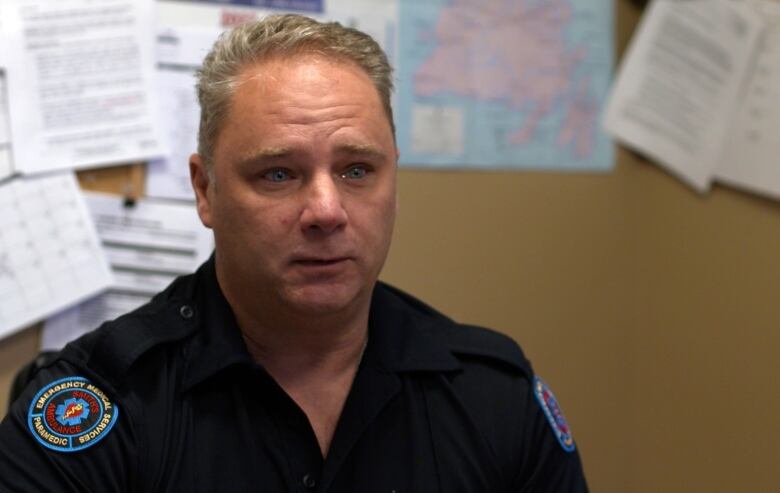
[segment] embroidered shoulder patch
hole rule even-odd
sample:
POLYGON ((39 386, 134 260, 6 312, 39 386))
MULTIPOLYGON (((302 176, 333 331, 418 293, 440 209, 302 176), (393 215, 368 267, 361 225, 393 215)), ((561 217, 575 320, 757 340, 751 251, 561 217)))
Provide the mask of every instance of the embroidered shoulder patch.
POLYGON ((544 381, 540 377, 534 376, 534 393, 551 426, 556 437, 563 449, 568 452, 574 452, 575 446, 571 431, 553 393, 544 381))
POLYGON ((110 401, 105 393, 84 377, 72 376, 55 381, 42 388, 33 399, 28 414, 28 425, 32 434, 41 444, 50 449, 62 452, 73 452, 85 449, 95 444, 107 435, 116 422, 118 415, 118 408, 110 401))

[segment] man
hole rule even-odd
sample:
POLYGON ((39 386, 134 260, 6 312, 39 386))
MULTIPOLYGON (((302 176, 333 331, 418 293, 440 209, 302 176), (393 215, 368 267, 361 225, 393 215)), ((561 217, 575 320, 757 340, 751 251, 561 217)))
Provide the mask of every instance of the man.
POLYGON ((376 281, 390 245, 396 207, 396 150, 390 103, 391 71, 384 54, 371 38, 355 30, 291 15, 273 17, 240 27, 220 39, 206 59, 197 84, 202 111, 198 154, 191 156, 190 169, 200 219, 215 232, 216 254, 193 275, 180 278, 146 306, 105 326, 66 347, 55 362, 41 370, 0 428, 0 491, 210 491, 455 492, 586 491, 580 463, 570 432, 550 390, 532 372, 518 346, 502 335, 479 328, 458 325, 408 295, 376 281))

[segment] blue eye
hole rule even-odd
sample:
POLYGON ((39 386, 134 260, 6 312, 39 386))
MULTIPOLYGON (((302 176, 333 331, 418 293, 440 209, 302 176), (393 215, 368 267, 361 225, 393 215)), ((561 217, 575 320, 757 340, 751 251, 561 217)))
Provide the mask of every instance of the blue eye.
POLYGON ((291 177, 291 173, 287 170, 278 168, 269 171, 264 174, 263 177, 265 179, 272 182, 281 182, 289 180, 291 177))
POLYGON ((367 171, 366 167, 362 165, 355 165, 346 170, 341 176, 342 178, 349 179, 361 179, 366 177, 367 171))

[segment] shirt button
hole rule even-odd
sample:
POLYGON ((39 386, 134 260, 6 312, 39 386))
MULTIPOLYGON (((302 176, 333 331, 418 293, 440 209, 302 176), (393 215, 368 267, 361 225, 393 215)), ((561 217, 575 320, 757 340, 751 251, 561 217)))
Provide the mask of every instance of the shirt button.
POLYGON ((187 305, 183 305, 180 309, 180 315, 185 319, 191 319, 194 315, 194 310, 191 306, 187 305))
POLYGON ((311 489, 315 488, 316 484, 316 480, 315 479, 311 474, 305 474, 302 479, 302 483, 307 489, 311 489))

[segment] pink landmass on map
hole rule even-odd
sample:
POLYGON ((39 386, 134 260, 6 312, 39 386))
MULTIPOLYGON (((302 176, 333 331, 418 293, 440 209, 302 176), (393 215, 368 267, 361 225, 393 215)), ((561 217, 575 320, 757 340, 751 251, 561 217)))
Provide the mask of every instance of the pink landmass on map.
MULTIPOLYGON (((565 30, 572 18, 572 8, 566 0, 489 0, 478 2, 471 0, 454 0, 442 9, 433 36, 438 45, 415 74, 415 91, 417 95, 428 96, 446 93, 489 101, 503 102, 516 111, 528 111, 528 118, 520 128, 509 136, 510 143, 520 144, 528 141, 533 135, 538 124, 570 90, 574 69, 587 53, 584 46, 571 50, 565 43, 565 30)), ((431 37, 431 33, 424 33, 425 38, 431 37)), ((574 115, 575 119, 584 115, 574 115)))
POLYGON ((591 155, 595 139, 594 133, 598 125, 597 119, 599 112, 598 106, 590 96, 588 81, 582 78, 579 83, 574 101, 568 105, 565 120, 561 131, 559 135, 558 144, 563 147, 573 146, 575 158, 584 159, 591 155))

